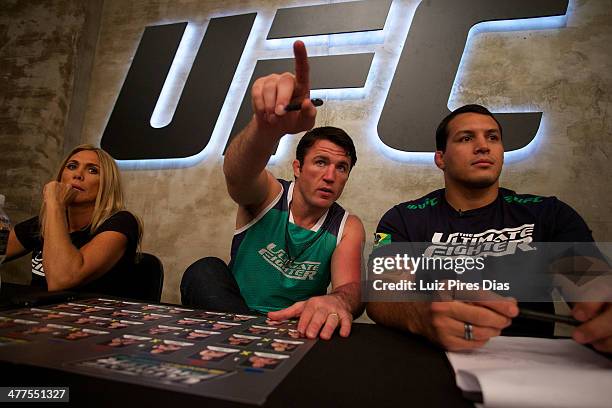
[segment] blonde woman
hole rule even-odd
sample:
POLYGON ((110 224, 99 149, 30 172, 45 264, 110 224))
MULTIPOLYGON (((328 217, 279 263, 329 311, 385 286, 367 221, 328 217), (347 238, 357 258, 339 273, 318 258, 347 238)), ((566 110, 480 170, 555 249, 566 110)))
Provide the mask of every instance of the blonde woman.
POLYGON ((74 289, 91 292, 120 295, 129 294, 129 287, 125 287, 134 265, 136 252, 142 235, 142 228, 138 219, 124 208, 119 171, 112 157, 104 151, 91 145, 80 145, 73 149, 63 161, 55 180, 46 184, 43 191, 43 204, 39 215, 16 225, 10 233, 6 260, 16 258, 32 252, 32 285, 46 287, 51 291, 74 289))

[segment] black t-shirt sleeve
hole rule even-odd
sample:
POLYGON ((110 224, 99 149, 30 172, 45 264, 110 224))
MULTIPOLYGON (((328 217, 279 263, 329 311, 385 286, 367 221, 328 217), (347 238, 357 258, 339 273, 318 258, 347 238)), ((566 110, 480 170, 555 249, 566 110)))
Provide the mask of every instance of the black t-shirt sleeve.
POLYGON ((405 221, 397 205, 387 211, 380 220, 376 230, 376 234, 389 234, 386 238, 391 242, 404 242, 411 241, 405 221))
POLYGON ((14 231, 17 238, 23 247, 28 250, 32 250, 37 247, 41 245, 39 217, 34 217, 19 223, 14 226, 14 231))
POLYGON ((554 222, 551 223, 553 226, 551 242, 590 242, 594 241, 591 231, 582 217, 571 207, 562 201, 556 199, 555 217, 554 222))
POLYGON ((110 231, 118 232, 126 236, 128 241, 127 246, 128 250, 131 250, 135 248, 138 240, 139 228, 136 218, 128 211, 120 211, 112 216, 107 220, 96 230, 95 235, 97 235, 103 232, 110 231))

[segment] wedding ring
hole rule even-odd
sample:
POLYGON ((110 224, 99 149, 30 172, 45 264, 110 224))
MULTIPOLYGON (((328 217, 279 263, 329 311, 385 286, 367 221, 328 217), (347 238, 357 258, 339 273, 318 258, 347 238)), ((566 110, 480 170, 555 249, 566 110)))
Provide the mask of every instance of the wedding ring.
POLYGON ((473 327, 472 325, 468 323, 464 323, 464 339, 469 341, 473 340, 473 327))
POLYGON ((340 321, 340 318, 338 313, 332 312, 334 313, 330 313, 328 316, 328 318, 331 316, 337 316, 335 317, 339 320, 337 321, 340 321))

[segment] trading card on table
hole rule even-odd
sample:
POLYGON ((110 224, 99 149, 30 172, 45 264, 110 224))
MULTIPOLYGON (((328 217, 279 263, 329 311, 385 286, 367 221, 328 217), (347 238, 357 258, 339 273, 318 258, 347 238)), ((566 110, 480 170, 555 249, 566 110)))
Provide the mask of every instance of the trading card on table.
POLYGON ((89 306, 84 304, 72 303, 64 303, 56 305, 50 307, 50 309, 62 311, 65 311, 77 313, 81 313, 81 311, 85 309, 94 306, 89 306))
POLYGON ((132 320, 136 320, 145 322, 149 321, 153 321, 166 318, 172 317, 171 315, 167 315, 154 313, 145 313, 138 311, 131 311, 131 313, 125 318, 128 318, 132 320))
MULTIPOLYGON (((39 322, 27 320, 19 319, 9 319, 11 321, 4 326, 4 328, 9 328, 11 329, 9 334, 13 333, 20 334, 25 334, 23 332, 28 330, 39 325, 39 322)), ((26 335, 30 333, 25 333, 26 335)))
POLYGON ((231 320, 235 322, 242 322, 254 319, 255 319, 259 316, 246 315, 237 314, 233 315, 231 320))
MULTIPOLYGON (((90 325, 95 324, 96 320, 96 317, 92 316, 84 316, 78 315, 77 317, 69 319, 66 321, 72 324, 81 325, 90 325)), ((102 318, 97 318, 100 319, 102 318)))
POLYGON ((176 315, 193 312, 195 310, 191 309, 175 307, 170 307, 166 312, 171 314, 176 315))
POLYGON ((124 318, 135 319, 139 312, 130 310, 121 309, 117 309, 112 311, 109 313, 103 315, 108 316, 115 318, 124 318))
POLYGON ((91 298, 93 299, 80 300, 79 303, 108 307, 117 307, 121 305, 121 301, 119 300, 110 299, 104 298, 91 298))
POLYGON ((136 327, 144 324, 141 322, 123 320, 119 320, 107 318, 97 317, 91 316, 95 321, 96 326, 108 329, 121 329, 129 327, 136 327))
POLYGON ((101 343, 99 345, 116 348, 120 348, 137 344, 141 344, 145 342, 152 340, 150 337, 146 337, 131 335, 123 335, 101 343))
POLYGON ((164 312, 169 308, 168 306, 152 304, 141 304, 137 309, 137 310, 144 311, 152 311, 157 312, 155 311, 164 312))
POLYGON ((73 341, 100 335, 104 335, 109 334, 109 332, 89 329, 81 329, 73 328, 66 333, 53 334, 54 336, 65 340, 69 340, 73 341))
POLYGON ((269 342, 265 343, 264 349, 272 350, 276 352, 292 352, 299 346, 304 344, 304 342, 295 340, 279 339, 273 339, 269 342))
POLYGON ((139 322, 134 322, 123 320, 111 320, 109 321, 101 322, 97 325, 104 328, 116 330, 122 329, 132 326, 130 325, 134 325, 143 324, 139 322))
POLYGON ((208 320, 191 318, 184 318, 176 321, 176 325, 187 326, 198 326, 198 328, 215 331, 221 331, 240 326, 240 323, 236 323, 219 321, 208 320))
POLYGON ((21 319, 15 319, 11 318, 3 317, 0 316, 0 329, 10 328, 22 326, 33 325, 35 325, 39 323, 37 321, 33 321, 21 319))
POLYGON ((163 325, 159 325, 157 326, 151 327, 144 332, 150 335, 158 335, 162 334, 175 335, 175 336, 180 334, 188 329, 180 327, 169 326, 163 325))
POLYGON ((265 325, 270 326, 281 326, 286 325, 291 321, 287 320, 275 320, 268 318, 266 318, 265 323, 265 325))
POLYGON ((63 319, 71 317, 75 317, 79 316, 79 314, 64 312, 50 310, 42 309, 38 309, 32 308, 31 311, 36 311, 32 317, 38 318, 42 320, 50 320, 63 319))
POLYGON ((258 335, 264 335, 264 336, 278 329, 275 327, 266 326, 252 325, 245 330, 244 333, 258 335))
POLYGON ((156 313, 177 315, 194 312, 194 309, 180 308, 181 307, 163 305, 149 304, 145 304, 137 309, 144 312, 149 312, 156 313))
POLYGON ((78 314, 66 312, 54 312, 46 315, 41 318, 43 320, 52 320, 57 319, 74 318, 80 315, 78 314))
POLYGON ((278 337, 282 337, 292 339, 298 339, 302 337, 297 330, 293 329, 286 329, 282 328, 271 334, 271 336, 278 337))
POLYGON ((202 328, 211 330, 216 331, 222 331, 236 327, 241 325, 240 323, 236 323, 220 321, 210 321, 205 324, 200 325, 202 328))
POLYGON ((206 361, 217 362, 222 360, 231 355, 235 355, 241 350, 231 348, 215 346, 208 346, 202 350, 198 353, 190 357, 191 359, 199 361, 206 361))
POLYGON ((34 308, 30 308, 8 313, 12 316, 16 316, 34 318, 44 320, 62 319, 71 316, 79 316, 76 314, 67 314, 64 312, 60 312, 52 310, 34 308))
POLYGON ((261 340, 261 337, 247 335, 237 334, 233 334, 220 343, 228 344, 234 346, 246 347, 255 341, 261 340))
POLYGON ((134 322, 122 320, 112 319, 107 317, 95 316, 81 316, 74 319, 69 320, 70 323, 78 325, 94 325, 98 327, 106 328, 111 329, 121 329, 132 326, 139 325, 143 324, 140 322, 134 322))
POLYGON ((273 369, 280 365, 282 361, 290 357, 287 355, 276 354, 260 352, 255 352, 240 364, 240 366, 254 368, 273 369))
POLYGON ((51 309, 63 311, 68 312, 88 314, 92 313, 105 312, 114 310, 113 308, 91 305, 84 304, 78 303, 65 303, 57 305, 51 307, 51 309))
POLYGON ((199 316, 209 319, 213 319, 217 320, 222 319, 225 317, 231 316, 231 313, 219 312, 210 311, 206 311, 201 313, 200 312, 199 316))
POLYGON ((153 321, 165 318, 172 317, 171 315, 162 314, 154 313, 143 313, 141 319, 139 320, 146 321, 153 321))
POLYGON ((14 319, 6 317, 0 316, 0 329, 7 328, 9 328, 15 326, 14 319))
POLYGON ((183 318, 176 321, 177 326, 178 325, 185 326, 193 326, 205 324, 205 323, 209 321, 203 319, 191 318, 183 318))
POLYGON ((222 321, 240 322, 258 318, 256 316, 235 314, 220 312, 205 311, 197 314, 192 317, 222 321))
POLYGON ((194 343, 183 342, 168 340, 155 339, 145 344, 142 344, 138 346, 141 351, 147 352, 152 355, 170 354, 186 347, 194 346, 194 343))
POLYGON ((107 313, 115 309, 110 307, 96 306, 86 306, 81 312, 81 313, 86 314, 97 313, 102 314, 107 313))
POLYGON ((141 307, 142 305, 142 303, 138 302, 125 301, 121 301, 122 306, 120 307, 125 308, 130 308, 141 307))
POLYGON ((74 365, 85 368, 106 371, 115 374, 121 374, 126 375, 132 378, 137 377, 173 385, 184 386, 189 386, 232 373, 224 370, 198 367, 158 360, 141 356, 115 355, 76 363, 74 365))
POLYGON ((195 329, 195 330, 186 329, 179 333, 174 333, 177 337, 185 340, 194 341, 201 341, 207 339, 212 336, 221 334, 221 332, 215 331, 199 330, 195 329))
POLYGON ((30 336, 33 336, 49 334, 54 336, 64 334, 68 332, 74 328, 69 326, 54 324, 43 324, 41 325, 31 326, 31 327, 17 331, 11 334, 30 336))
POLYGON ((7 317, 0 316, 0 329, 5 328, 12 327, 16 324, 14 324, 14 319, 7 317))

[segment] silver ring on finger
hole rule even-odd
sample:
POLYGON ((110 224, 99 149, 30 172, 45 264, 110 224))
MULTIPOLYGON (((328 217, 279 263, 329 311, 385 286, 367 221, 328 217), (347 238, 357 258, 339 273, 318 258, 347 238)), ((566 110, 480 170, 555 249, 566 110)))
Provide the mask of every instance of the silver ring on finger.
POLYGON ((464 323, 464 339, 470 341, 474 339, 473 332, 473 328, 472 324, 468 323, 464 323))

